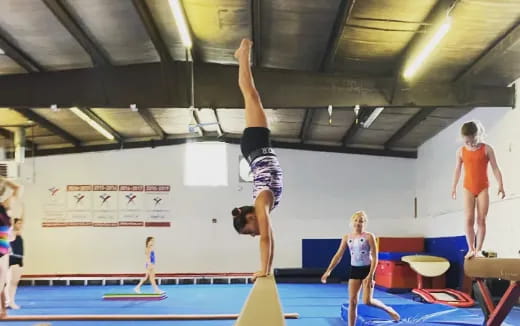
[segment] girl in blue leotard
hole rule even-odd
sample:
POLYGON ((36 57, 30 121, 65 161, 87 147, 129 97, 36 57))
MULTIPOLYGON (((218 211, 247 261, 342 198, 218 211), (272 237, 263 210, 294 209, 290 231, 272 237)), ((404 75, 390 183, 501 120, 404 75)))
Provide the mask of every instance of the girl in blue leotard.
POLYGON ((155 253, 153 249, 154 243, 154 237, 147 237, 145 244, 146 244, 145 254, 146 258, 146 262, 145 266, 146 270, 145 275, 134 289, 135 293, 141 293, 140 288, 146 281, 149 278, 155 293, 159 294, 165 292, 160 289, 157 285, 155 278, 155 266, 156 260, 155 253))

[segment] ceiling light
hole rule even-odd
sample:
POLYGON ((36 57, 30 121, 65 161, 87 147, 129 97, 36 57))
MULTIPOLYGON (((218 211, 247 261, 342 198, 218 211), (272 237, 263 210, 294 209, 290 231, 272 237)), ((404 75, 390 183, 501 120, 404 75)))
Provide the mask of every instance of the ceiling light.
POLYGON ((184 12, 179 0, 169 0, 169 4, 174 16, 176 25, 182 41, 184 47, 188 48, 192 48, 192 42, 187 22, 185 17, 184 12))
POLYGON ((74 107, 70 108, 70 111, 77 115, 77 116, 87 123, 93 128, 105 137, 110 140, 114 140, 114 136, 86 114, 78 108, 77 107, 74 107))
POLYGON ((382 112, 384 109, 384 107, 377 107, 379 108, 375 108, 363 124, 364 129, 365 128, 369 128, 372 124, 382 112))
POLYGON ((412 59, 410 64, 405 68, 403 75, 405 79, 411 79, 429 55, 447 33, 451 26, 452 21, 449 15, 444 22, 440 26, 426 46, 424 47, 416 57, 412 59))

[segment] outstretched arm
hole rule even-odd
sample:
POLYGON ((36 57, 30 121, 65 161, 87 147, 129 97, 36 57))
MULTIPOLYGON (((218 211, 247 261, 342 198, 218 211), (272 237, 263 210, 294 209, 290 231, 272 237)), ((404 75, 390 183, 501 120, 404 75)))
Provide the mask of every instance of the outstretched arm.
POLYGON ((322 283, 326 283, 327 278, 331 275, 330 274, 339 263, 341 260, 347 247, 348 235, 345 235, 343 238, 341 243, 336 253, 333 257, 326 271, 323 275, 321 279, 322 283))
MULTIPOLYGON (((3 201, 5 202, 7 207, 5 208, 7 209, 11 206, 11 202, 9 201, 13 198, 17 198, 20 197, 21 193, 21 186, 14 182, 2 176, 0 176, 0 184, 2 184, 3 182, 4 187, 3 192, 5 192, 7 187, 11 188, 12 190, 12 194, 5 200, 3 201)), ((3 194, 1 193, 0 193, 1 196, 3 194)))
POLYGON ((497 162, 495 154, 493 149, 491 146, 487 145, 486 147, 487 153, 491 167, 492 167, 493 173, 498 183, 499 187, 498 194, 502 199, 505 197, 505 193, 503 183, 502 174, 497 162))
POLYGON ((272 232, 270 221, 269 212, 273 202, 272 193, 268 191, 263 191, 258 196, 255 203, 255 211, 258 223, 260 236, 260 250, 261 268, 255 275, 255 277, 264 277, 269 274, 273 259, 274 252, 273 251, 274 248, 272 232))
POLYGON ((461 174, 462 165, 463 163, 461 154, 461 150, 460 148, 457 152, 456 157, 456 163, 453 181, 452 190, 452 198, 456 200, 456 190, 461 174))

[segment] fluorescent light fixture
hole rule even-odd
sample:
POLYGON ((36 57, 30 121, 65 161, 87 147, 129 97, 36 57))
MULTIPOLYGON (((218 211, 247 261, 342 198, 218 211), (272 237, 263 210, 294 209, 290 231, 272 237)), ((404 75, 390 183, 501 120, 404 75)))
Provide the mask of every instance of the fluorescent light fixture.
POLYGON ((374 122, 384 109, 384 107, 377 107, 379 108, 375 108, 374 110, 363 124, 364 129, 365 128, 369 128, 373 122, 374 122))
POLYGON ((110 140, 114 140, 114 136, 95 121, 91 119, 91 118, 78 108, 76 107, 71 107, 70 110, 72 112, 77 116, 87 123, 93 128, 105 137, 110 140))
POLYGON ((452 21, 449 15, 444 22, 440 25, 438 29, 429 42, 421 51, 411 62, 404 71, 403 75, 405 79, 410 79, 417 71, 422 64, 432 51, 439 43, 449 30, 451 26, 452 21))
POLYGON ((187 22, 185 17, 184 12, 179 0, 169 0, 169 4, 174 16, 176 25, 180 35, 184 47, 188 48, 192 48, 192 42, 189 31, 187 22))
POLYGON ((0 48, 0 55, 4 55, 5 53, 5 51, 4 50, 0 48))
POLYGON ((138 108, 136 104, 131 104, 130 106, 130 110, 133 112, 137 112, 138 110, 138 108))

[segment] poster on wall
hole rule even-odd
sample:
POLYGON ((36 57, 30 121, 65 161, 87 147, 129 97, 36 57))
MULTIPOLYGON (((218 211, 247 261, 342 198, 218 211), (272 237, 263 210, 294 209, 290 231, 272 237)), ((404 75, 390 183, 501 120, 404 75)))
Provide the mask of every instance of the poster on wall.
POLYGON ((144 226, 144 185, 119 185, 118 200, 119 213, 118 216, 118 226, 144 226))
POLYGON ((42 227, 59 227, 82 226, 109 227, 128 226, 167 227, 171 226, 171 195, 171 185, 121 185, 99 184, 97 185, 73 185, 61 186, 51 185, 46 190, 42 223, 42 227))
POLYGON ((68 185, 66 189, 67 189, 67 213, 66 222, 67 226, 92 226, 92 185, 68 185))
POLYGON ((171 192, 171 187, 168 185, 145 185, 145 195, 144 199, 145 207, 145 226, 150 227, 171 227, 171 200, 170 196, 171 192))
POLYGON ((114 227, 118 226, 118 185, 93 185, 93 226, 98 227, 114 227))
POLYGON ((56 185, 51 185, 45 190, 44 201, 44 211, 42 221, 42 227, 61 227, 66 226, 66 196, 65 187, 56 185))

